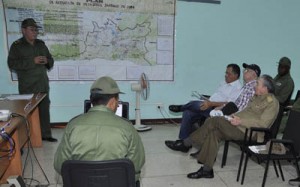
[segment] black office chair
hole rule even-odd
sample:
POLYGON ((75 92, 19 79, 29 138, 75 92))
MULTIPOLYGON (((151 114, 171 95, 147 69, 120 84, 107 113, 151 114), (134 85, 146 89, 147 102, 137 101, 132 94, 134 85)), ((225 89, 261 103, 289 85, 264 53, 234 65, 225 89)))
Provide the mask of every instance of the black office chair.
POLYGON ((282 106, 285 106, 284 113, 288 115, 288 113, 292 107, 292 106, 296 100, 300 97, 300 90, 297 90, 297 91, 296 95, 294 99, 291 99, 291 97, 292 93, 289 97, 289 100, 285 102, 286 103, 282 106))
POLYGON ((281 105, 285 107, 289 105, 291 102, 291 97, 293 93, 294 89, 293 89, 287 99, 282 103, 280 103, 281 105))
MULTIPOLYGON (((265 170, 263 178, 262 186, 265 186, 268 170, 270 160, 271 161, 273 161, 273 165, 276 166, 276 162, 277 162, 282 179, 284 182, 284 177, 282 171, 280 160, 286 160, 291 161, 293 160, 297 170, 298 178, 300 175, 299 167, 298 163, 300 155, 300 137, 299 135, 300 127, 299 123, 300 119, 300 112, 295 111, 291 110, 283 136, 281 140, 277 139, 271 139, 270 147, 268 153, 269 154, 256 153, 252 152, 250 148, 246 146, 246 157, 244 165, 241 184, 243 184, 246 172, 247 164, 248 160, 250 156, 256 157, 259 163, 265 162, 266 163, 265 170), (288 148, 286 153, 284 154, 274 154, 271 152, 273 147, 274 143, 282 143, 288 148)), ((250 131, 250 137, 252 132, 253 131, 250 131)), ((277 171, 275 169, 276 173, 277 175, 277 171)))
MULTIPOLYGON (((272 138, 276 138, 276 137, 278 133, 281 122, 283 116, 284 108, 283 106, 280 106, 279 111, 276 118, 274 122, 268 131, 265 135, 264 142, 260 142, 252 141, 251 144, 254 145, 265 144, 268 140, 272 138)), ((244 144, 244 140, 226 140, 224 143, 224 147, 222 159, 221 166, 222 169, 226 164, 228 151, 230 142, 237 144, 241 149, 243 149, 244 144)), ((243 152, 242 150, 240 163, 243 162, 244 156, 243 152)), ((239 180, 239 176, 238 174, 237 181, 239 180)), ((239 169, 240 171, 241 163, 239 169)))
POLYGON ((97 161, 89 161, 69 160, 65 161, 62 166, 62 173, 61 171, 63 182, 63 186, 66 187, 137 187, 135 181, 135 169, 133 164, 131 160, 127 159, 115 159, 117 160, 97 161))

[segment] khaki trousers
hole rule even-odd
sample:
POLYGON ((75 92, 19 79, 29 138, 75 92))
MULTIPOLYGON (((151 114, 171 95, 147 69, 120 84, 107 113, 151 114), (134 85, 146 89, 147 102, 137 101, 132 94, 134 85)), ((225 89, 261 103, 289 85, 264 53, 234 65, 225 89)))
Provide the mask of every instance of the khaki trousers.
POLYGON ((197 160, 201 162, 205 165, 211 168, 212 168, 219 149, 219 142, 223 140, 243 140, 244 136, 244 133, 235 126, 234 126, 228 121, 223 117, 211 117, 213 118, 208 118, 202 126, 190 135, 190 137, 192 141, 194 147, 200 147, 200 151, 198 155, 197 156, 197 160))

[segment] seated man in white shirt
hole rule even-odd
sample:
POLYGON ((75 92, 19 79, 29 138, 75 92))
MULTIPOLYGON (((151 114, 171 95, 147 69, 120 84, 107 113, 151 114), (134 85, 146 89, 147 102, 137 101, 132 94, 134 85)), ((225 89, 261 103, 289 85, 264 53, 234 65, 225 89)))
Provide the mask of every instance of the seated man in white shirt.
POLYGON ((184 139, 188 137, 192 133, 193 129, 192 124, 198 120, 204 117, 208 117, 210 112, 213 108, 221 106, 229 102, 235 101, 240 93, 242 86, 239 80, 240 74, 240 67, 236 64, 228 64, 226 70, 225 77, 225 81, 222 81, 215 93, 211 95, 210 99, 203 101, 199 100, 190 102, 184 105, 169 105, 169 109, 174 112, 183 112, 183 113, 179 135, 179 139, 184 139))
POLYGON ((215 109, 210 112, 210 116, 217 116, 230 115, 236 112, 241 111, 245 108, 252 97, 254 96, 255 92, 255 88, 257 79, 260 75, 261 71, 259 66, 255 64, 249 64, 243 63, 243 67, 245 68, 243 72, 243 76, 244 84, 238 97, 234 102, 227 103, 225 106, 215 108, 215 109))

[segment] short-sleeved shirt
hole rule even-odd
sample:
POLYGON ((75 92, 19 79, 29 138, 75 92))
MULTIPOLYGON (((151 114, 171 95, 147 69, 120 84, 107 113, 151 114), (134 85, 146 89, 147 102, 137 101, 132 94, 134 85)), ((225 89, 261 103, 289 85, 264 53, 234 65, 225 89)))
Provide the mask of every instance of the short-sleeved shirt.
POLYGON ((275 95, 280 104, 285 104, 285 103, 291 94, 294 89, 294 82, 289 72, 287 75, 281 76, 277 75, 274 79, 275 85, 275 95))
POLYGON ((235 101, 241 91, 242 86, 239 80, 237 80, 230 83, 227 83, 224 81, 221 82, 215 93, 210 96, 209 100, 213 102, 231 102, 235 101))

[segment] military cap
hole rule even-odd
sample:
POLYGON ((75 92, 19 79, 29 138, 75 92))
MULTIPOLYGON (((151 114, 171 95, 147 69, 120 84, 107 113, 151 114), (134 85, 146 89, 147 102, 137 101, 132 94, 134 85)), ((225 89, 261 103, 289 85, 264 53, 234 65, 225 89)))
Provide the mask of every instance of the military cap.
POLYGON ((123 92, 121 92, 115 80, 114 81, 111 77, 105 76, 104 77, 98 78, 92 85, 90 91, 91 93, 106 94, 119 94, 119 93, 123 94, 123 92))
POLYGON ((30 18, 26 18, 28 19, 23 20, 21 26, 22 28, 26 28, 30 26, 38 28, 42 28, 39 26, 38 26, 34 19, 30 18))

